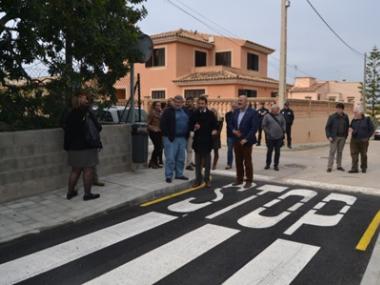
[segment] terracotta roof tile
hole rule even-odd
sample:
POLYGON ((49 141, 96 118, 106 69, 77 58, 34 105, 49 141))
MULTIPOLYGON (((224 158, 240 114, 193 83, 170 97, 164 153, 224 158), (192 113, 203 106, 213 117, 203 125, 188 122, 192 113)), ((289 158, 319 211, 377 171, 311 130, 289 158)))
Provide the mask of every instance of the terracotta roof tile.
POLYGON ((314 92, 318 90, 321 87, 327 83, 325 82, 321 82, 323 83, 316 83, 309 87, 294 87, 289 91, 292 92, 314 92))
POLYGON ((185 83, 201 81, 211 81, 234 80, 241 80, 266 83, 274 84, 278 84, 277 80, 266 77, 261 77, 254 75, 248 71, 231 68, 225 67, 221 67, 217 66, 214 70, 209 70, 194 72, 181 77, 173 81, 176 83, 185 83))

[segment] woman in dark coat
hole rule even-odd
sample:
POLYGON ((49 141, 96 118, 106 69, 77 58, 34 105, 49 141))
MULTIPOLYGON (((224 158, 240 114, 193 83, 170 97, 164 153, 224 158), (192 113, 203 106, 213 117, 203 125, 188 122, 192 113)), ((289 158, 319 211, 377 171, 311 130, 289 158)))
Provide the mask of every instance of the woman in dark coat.
POLYGON ((72 104, 73 109, 70 111, 65 120, 64 127, 64 148, 68 153, 68 163, 72 169, 69 177, 67 199, 69 200, 78 195, 78 192, 74 189, 82 172, 83 172, 84 195, 82 200, 92 200, 100 197, 100 195, 91 192, 91 187, 93 182, 94 168, 98 163, 98 150, 102 147, 101 145, 99 132, 101 131, 101 126, 98 122, 94 114, 90 111, 88 97, 82 93, 81 95, 73 97, 72 104))
POLYGON ((212 169, 214 170, 216 169, 219 157, 219 150, 221 147, 221 134, 223 127, 223 118, 219 116, 219 115, 218 111, 214 108, 211 109, 217 121, 217 133, 213 138, 213 149, 214 153, 213 164, 212 169))
POLYGON ((193 187, 197 187, 201 185, 203 181, 206 183, 206 187, 210 187, 210 179, 211 157, 211 151, 213 148, 214 140, 213 136, 217 135, 217 122, 213 112, 207 109, 207 97, 201 96, 198 100, 198 109, 195 111, 190 119, 190 130, 194 130, 193 147, 195 153, 196 175, 196 181, 193 187), (202 175, 202 165, 205 169, 204 178, 202 175))
POLYGON ((163 154, 162 137, 162 133, 160 128, 161 108, 161 102, 156 101, 152 103, 152 106, 148 116, 148 129, 150 138, 154 146, 154 150, 153 150, 149 164, 149 168, 162 168, 163 160, 162 156, 163 154))

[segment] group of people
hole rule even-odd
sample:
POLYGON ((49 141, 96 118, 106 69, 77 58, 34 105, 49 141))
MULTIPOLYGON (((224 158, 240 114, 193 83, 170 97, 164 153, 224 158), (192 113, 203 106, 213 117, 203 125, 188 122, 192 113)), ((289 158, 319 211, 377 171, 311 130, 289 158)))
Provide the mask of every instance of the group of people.
MULTIPOLYGON (((148 123, 149 135, 154 145, 154 149, 148 167, 157 168, 163 167, 162 155, 165 154, 165 179, 167 183, 171 183, 173 179, 189 180, 184 174, 184 169, 195 170, 196 177, 194 187, 205 183, 206 187, 210 187, 210 170, 216 168, 219 156, 219 150, 221 146, 221 133, 223 126, 223 120, 218 114, 216 110, 208 108, 208 101, 206 96, 198 97, 196 105, 192 97, 185 100, 182 96, 176 96, 173 100, 169 100, 163 110, 160 102, 154 102, 148 117, 148 123), (214 151, 214 158, 211 164, 211 155, 214 151)), ((252 147, 261 143, 261 134, 264 130, 268 150, 265 169, 269 169, 272 163, 273 151, 274 153, 274 169, 279 171, 280 150, 284 143, 285 135, 287 134, 288 147, 291 148, 291 128, 294 118, 294 114, 287 103, 283 111, 275 104, 271 106, 271 110, 266 110, 263 104, 258 111, 250 105, 246 96, 240 96, 237 101, 232 103, 230 112, 226 113, 225 118, 227 133, 227 164, 226 169, 232 168, 234 157, 236 165, 236 186, 245 183, 245 187, 250 187, 253 180, 252 147), (255 139, 257 131, 259 131, 259 140, 255 139)))
MULTIPOLYGON (((195 181, 193 186, 197 187, 205 183, 206 187, 210 187, 210 171, 217 166, 221 144, 221 133, 223 126, 223 120, 215 109, 208 109, 208 100, 206 96, 200 96, 195 103, 193 98, 187 98, 186 103, 182 96, 177 96, 168 101, 163 109, 160 102, 153 102, 148 118, 148 131, 154 147, 149 164, 151 168, 165 168, 165 181, 170 184, 174 179, 189 180, 184 174, 184 169, 195 170, 195 181), (214 160, 210 158, 214 151, 214 160), (165 154, 165 164, 163 158, 165 154)), ((261 145, 263 130, 267 148, 266 163, 264 169, 270 169, 274 152, 273 166, 274 170, 279 171, 280 152, 287 136, 287 147, 292 148, 291 130, 294 119, 294 113, 287 102, 282 110, 275 104, 271 105, 270 110, 266 109, 264 103, 257 109, 251 106, 246 96, 239 96, 237 101, 233 102, 230 111, 226 113, 225 118, 227 133, 227 164, 226 169, 231 169, 235 156, 236 172, 236 179, 234 185, 242 185, 248 188, 252 185, 253 179, 252 149, 254 145, 261 145)), ((101 127, 91 109, 89 96, 84 93, 73 97, 71 112, 66 115, 62 126, 64 130, 64 148, 68 153, 68 163, 71 167, 68 185, 68 191, 66 196, 69 200, 79 194, 75 188, 82 173, 83 175, 84 192, 83 201, 96 199, 101 196, 92 192, 92 185, 104 186, 97 179, 96 165, 98 164, 98 153, 102 146, 100 138, 101 127)), ((349 133, 351 133, 350 150, 352 158, 352 166, 348 173, 359 173, 359 155, 361 160, 360 169, 364 173, 368 170, 367 153, 370 139, 374 132, 374 126, 370 118, 364 116, 364 110, 358 106, 354 110, 354 116, 350 123, 348 116, 344 111, 344 104, 338 103, 336 107, 336 112, 329 117, 325 128, 327 137, 330 142, 330 149, 327 172, 332 172, 335 156, 338 171, 346 171, 342 166, 343 150, 349 133)))
POLYGON ((342 166, 343 151, 350 132, 351 133, 350 150, 352 161, 351 169, 347 172, 352 173, 359 173, 359 155, 360 157, 360 166, 362 173, 366 173, 368 167, 367 154, 370 139, 374 133, 375 129, 372 120, 364 115, 364 109, 360 106, 355 107, 354 112, 354 116, 351 122, 349 121, 349 117, 344 111, 344 104, 340 103, 336 103, 336 112, 329 117, 325 128, 326 132, 326 136, 330 142, 330 149, 327 170, 327 172, 332 172, 335 156, 336 158, 337 170, 342 171, 346 171, 342 166))

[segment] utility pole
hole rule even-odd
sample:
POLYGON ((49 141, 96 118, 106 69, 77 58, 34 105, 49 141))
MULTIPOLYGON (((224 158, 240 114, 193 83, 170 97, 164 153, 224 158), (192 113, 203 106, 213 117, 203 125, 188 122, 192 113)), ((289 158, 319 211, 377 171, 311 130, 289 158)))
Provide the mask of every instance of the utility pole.
POLYGON ((367 59, 367 55, 368 54, 364 53, 364 71, 363 78, 362 95, 362 102, 364 114, 368 113, 367 112, 366 99, 366 69, 367 59))
POLYGON ((281 35, 280 42, 281 40, 280 47, 280 68, 279 83, 278 102, 279 108, 283 108, 285 101, 287 97, 286 78, 287 54, 287 10, 290 5, 290 1, 286 0, 281 0, 281 35))

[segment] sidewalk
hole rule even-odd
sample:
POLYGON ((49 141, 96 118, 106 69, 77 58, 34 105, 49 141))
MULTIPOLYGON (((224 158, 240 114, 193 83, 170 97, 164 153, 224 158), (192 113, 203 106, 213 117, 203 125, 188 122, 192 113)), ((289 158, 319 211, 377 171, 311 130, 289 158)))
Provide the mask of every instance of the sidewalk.
MULTIPOLYGON (((86 202, 82 200, 83 189, 79 187, 79 195, 68 202, 65 197, 66 193, 66 188, 48 192, 25 198, 0 204, 0 243, 14 239, 28 234, 41 232, 44 229, 83 219, 123 205, 136 205, 144 201, 150 200, 182 189, 188 188, 192 183, 191 181, 173 180, 173 184, 169 184, 164 181, 163 169, 151 170, 153 169, 139 169, 134 172, 122 173, 100 178, 106 183, 106 187, 94 187, 92 192, 101 194, 100 198, 96 200, 86 202)), ((191 180, 194 174, 190 172, 184 172, 191 180)))

